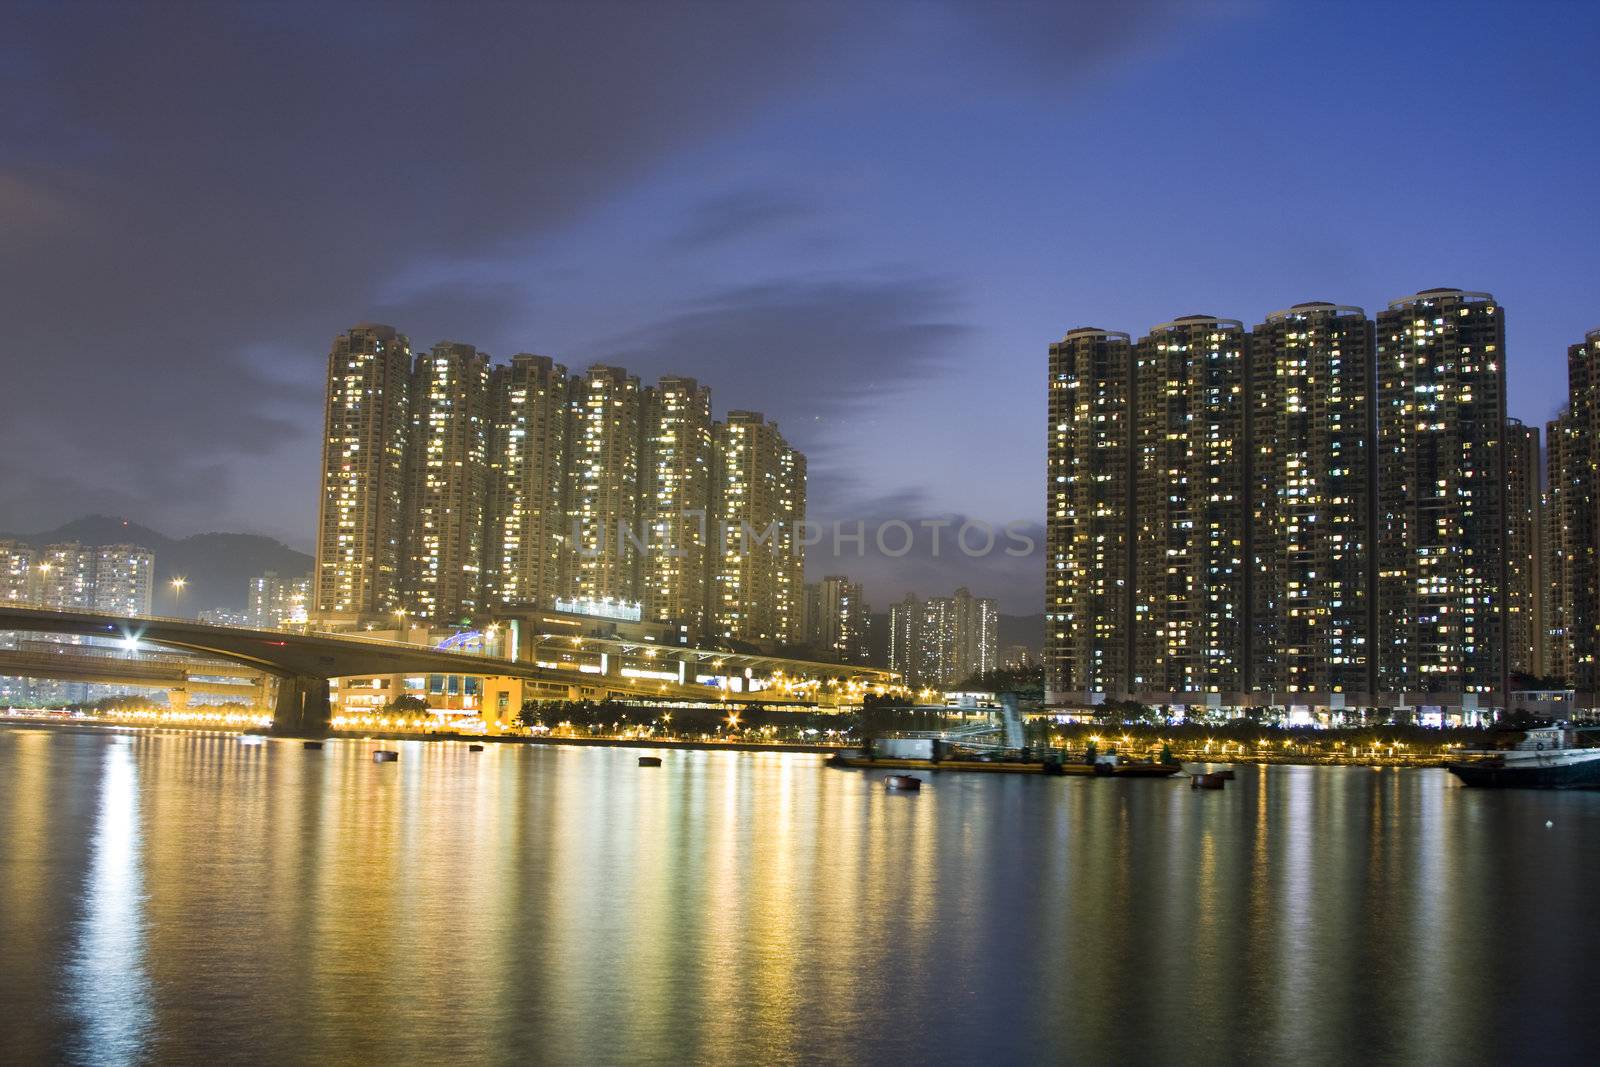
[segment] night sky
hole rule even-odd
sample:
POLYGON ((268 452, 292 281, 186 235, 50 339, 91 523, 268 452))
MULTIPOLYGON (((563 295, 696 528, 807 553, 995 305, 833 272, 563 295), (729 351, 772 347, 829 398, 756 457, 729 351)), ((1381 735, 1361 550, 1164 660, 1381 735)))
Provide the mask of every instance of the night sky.
MULTIPOLYGON (((363 319, 394 323, 421 349, 443 338, 473 343, 498 357, 533 350, 579 368, 604 359, 644 375, 689 373, 712 385, 715 407, 763 409, 810 458, 814 519, 973 516, 996 523, 1043 520, 1046 347, 1073 326, 1131 331, 1197 311, 1246 320, 1310 298, 1380 309, 1392 298, 1437 285, 1490 290, 1506 305, 1512 414, 1543 423, 1563 402, 1565 347, 1600 323, 1598 4, 931 3, 359 6, 8 3, 0 12, 0 323, 5 369, 0 416, 0 529, 39 531, 90 511, 122 514, 176 536, 214 528, 267 533, 309 550, 315 514, 326 350, 334 334, 363 319)), ((837 568, 866 579, 874 605, 967 583, 1014 612, 1042 610, 1042 542, 1032 558, 811 560, 812 578, 837 568)))

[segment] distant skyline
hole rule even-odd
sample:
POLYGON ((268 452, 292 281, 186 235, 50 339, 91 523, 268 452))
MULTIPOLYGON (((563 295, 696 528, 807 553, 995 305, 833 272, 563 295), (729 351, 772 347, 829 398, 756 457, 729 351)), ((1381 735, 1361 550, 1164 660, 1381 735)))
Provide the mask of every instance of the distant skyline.
MULTIPOLYGON (((315 526, 325 360, 334 335, 365 319, 396 325, 421 349, 443 339, 471 343, 501 359, 530 350, 579 369, 603 360, 648 378, 679 372, 710 384, 718 418, 732 406, 764 411, 810 459, 810 516, 826 522, 950 516, 1043 523, 1046 350, 1069 329, 1090 325, 1131 333, 1191 312, 1259 322, 1271 311, 1316 298, 1381 311, 1391 299, 1438 285, 1491 291, 1506 308, 1510 414, 1541 428, 1564 402, 1566 347, 1600 324, 1592 123, 1600 94, 1588 72, 1600 17, 1593 5, 1144 3, 826 5, 703 5, 417 6, 10 5, 0 16, 0 331, 9 359, 0 441, 0 529, 33 532, 89 512, 117 513, 175 536, 208 529, 260 531, 309 550, 315 526)), ((1042 558, 829 560, 813 553, 809 577, 840 571, 865 581, 873 607, 966 584, 1014 613, 1041 611, 1042 558)))

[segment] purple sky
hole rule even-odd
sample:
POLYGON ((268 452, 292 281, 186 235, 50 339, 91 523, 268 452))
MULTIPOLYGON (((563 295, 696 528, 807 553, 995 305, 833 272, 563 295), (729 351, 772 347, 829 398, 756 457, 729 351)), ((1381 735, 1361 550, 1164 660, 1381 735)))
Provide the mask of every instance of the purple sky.
MULTIPOLYGON (((417 6, 9 5, 0 16, 0 329, 7 367, 0 405, 0 529, 39 530, 88 511, 119 513, 177 536, 210 528, 266 532, 308 549, 315 512, 324 357, 333 334, 364 318, 393 322, 419 346, 453 338, 493 352, 539 351, 578 367, 603 358, 647 376, 686 372, 711 384, 716 407, 764 409, 810 457, 814 518, 1042 520, 1045 348, 1071 327, 1090 324, 1132 332, 1193 311, 1259 321, 1268 311, 1316 298, 1380 309, 1391 298, 1440 284, 1492 291, 1507 307, 1512 414, 1541 423, 1563 402, 1565 346, 1600 324, 1596 54, 1600 12, 1594 4, 1095 3, 979 4, 417 6)), ((811 560, 813 577, 835 568, 866 578, 874 604, 965 583, 1017 612, 1041 610, 1041 557, 927 560, 923 548, 905 559, 811 560)))

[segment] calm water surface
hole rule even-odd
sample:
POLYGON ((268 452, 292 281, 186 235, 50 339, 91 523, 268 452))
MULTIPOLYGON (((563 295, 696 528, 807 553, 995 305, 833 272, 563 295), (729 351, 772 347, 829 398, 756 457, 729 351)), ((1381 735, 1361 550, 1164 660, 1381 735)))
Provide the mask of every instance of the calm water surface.
POLYGON ((231 737, 0 728, 0 1063, 367 1063, 910 1062, 1401 1063, 1594 1062, 1600 1050, 1600 795, 1464 791, 1446 773, 1327 768, 1247 768, 1219 795, 1168 783, 938 775, 920 796, 885 795, 877 775, 826 769, 819 756, 672 751, 651 771, 626 750, 401 742, 399 764, 373 765, 370 742, 336 741, 313 753, 290 741, 248 746, 231 737))

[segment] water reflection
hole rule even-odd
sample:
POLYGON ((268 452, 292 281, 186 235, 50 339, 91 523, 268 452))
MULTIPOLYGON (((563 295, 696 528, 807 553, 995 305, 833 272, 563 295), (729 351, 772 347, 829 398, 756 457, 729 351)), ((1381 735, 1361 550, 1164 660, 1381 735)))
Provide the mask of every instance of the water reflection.
POLYGON ((152 1008, 145 959, 138 781, 130 739, 117 737, 105 749, 98 818, 94 833, 89 870, 82 889, 83 922, 73 951, 64 1000, 81 1027, 75 1049, 78 1061, 105 1065, 138 1063, 144 1059, 152 1021, 152 1008))
POLYGON ((370 744, 339 740, 317 753, 283 741, 252 747, 219 737, 0 730, 0 1064, 48 1061, 196 1063, 551 1063, 908 1061, 1247 1062, 1584 1062, 1600 1023, 1586 1005, 1600 968, 1588 940, 1589 903, 1600 880, 1600 796, 1470 793, 1441 773, 1245 766, 1223 792, 1192 792, 1182 783, 936 775, 919 796, 887 795, 876 776, 827 769, 813 756, 672 751, 661 768, 641 769, 630 751, 405 743, 399 764, 372 764, 370 744))

